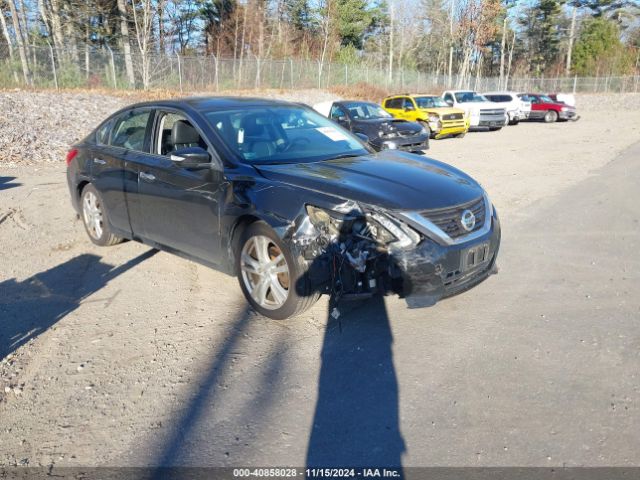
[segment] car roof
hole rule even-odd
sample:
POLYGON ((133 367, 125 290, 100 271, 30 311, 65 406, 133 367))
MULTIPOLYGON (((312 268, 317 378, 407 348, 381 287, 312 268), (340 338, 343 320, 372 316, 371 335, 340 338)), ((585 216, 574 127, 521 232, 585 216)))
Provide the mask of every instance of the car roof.
POLYGON ((172 99, 142 102, 128 106, 127 109, 143 107, 167 107, 182 108, 189 107, 195 110, 203 111, 206 110, 219 110, 231 108, 241 108, 251 106, 259 106, 294 105, 294 103, 281 100, 259 98, 255 97, 209 96, 204 96, 200 97, 191 97, 172 99))
POLYGON ((482 95, 518 95, 518 93, 513 91, 492 91, 488 92, 482 93, 482 95))

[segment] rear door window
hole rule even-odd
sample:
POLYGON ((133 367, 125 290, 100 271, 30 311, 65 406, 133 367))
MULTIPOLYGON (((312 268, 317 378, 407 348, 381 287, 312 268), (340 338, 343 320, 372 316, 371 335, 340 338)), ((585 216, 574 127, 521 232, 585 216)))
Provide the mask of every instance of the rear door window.
POLYGON ((148 124, 151 114, 151 110, 138 111, 129 111, 116 120, 112 136, 111 145, 141 152, 145 151, 145 143, 148 124))
POLYGON ((109 120, 99 127, 96 132, 95 136, 95 140, 96 144, 101 146, 109 144, 109 139, 111 131, 111 128, 113 124, 112 120, 109 120))
POLYGON ((395 109, 401 109, 402 107, 402 98, 393 98, 386 101, 386 108, 395 109))

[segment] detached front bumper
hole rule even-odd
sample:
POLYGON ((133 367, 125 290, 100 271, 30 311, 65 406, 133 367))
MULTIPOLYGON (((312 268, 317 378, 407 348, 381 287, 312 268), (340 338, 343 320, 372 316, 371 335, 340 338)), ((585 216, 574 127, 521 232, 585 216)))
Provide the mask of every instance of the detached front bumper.
POLYGON ((410 308, 419 308, 433 305, 440 299, 456 295, 465 291, 480 283, 497 271, 496 262, 501 239, 501 229, 497 216, 493 215, 490 230, 484 235, 471 241, 453 245, 443 246, 426 237, 416 248, 392 252, 392 261, 400 271, 403 279, 403 294, 410 308))

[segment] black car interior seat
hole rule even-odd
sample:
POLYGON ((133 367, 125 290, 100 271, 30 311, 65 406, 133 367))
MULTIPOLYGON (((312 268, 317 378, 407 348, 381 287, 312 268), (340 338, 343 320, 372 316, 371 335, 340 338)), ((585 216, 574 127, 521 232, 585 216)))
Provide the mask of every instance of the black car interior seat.
POLYGON ((185 120, 178 120, 174 122, 171 132, 171 143, 174 150, 182 149, 183 148, 198 147, 206 148, 206 146, 202 140, 198 132, 191 124, 191 123, 185 120))

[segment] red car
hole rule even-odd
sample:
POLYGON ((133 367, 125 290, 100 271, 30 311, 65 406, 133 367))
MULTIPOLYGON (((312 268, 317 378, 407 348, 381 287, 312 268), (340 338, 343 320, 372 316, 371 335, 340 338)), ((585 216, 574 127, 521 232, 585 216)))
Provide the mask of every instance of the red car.
POLYGON ((578 119, 575 107, 566 104, 552 99, 549 95, 539 94, 522 93, 518 95, 522 100, 531 102, 531 110, 529 120, 543 120, 547 123, 552 123, 558 120, 576 120, 578 119))

